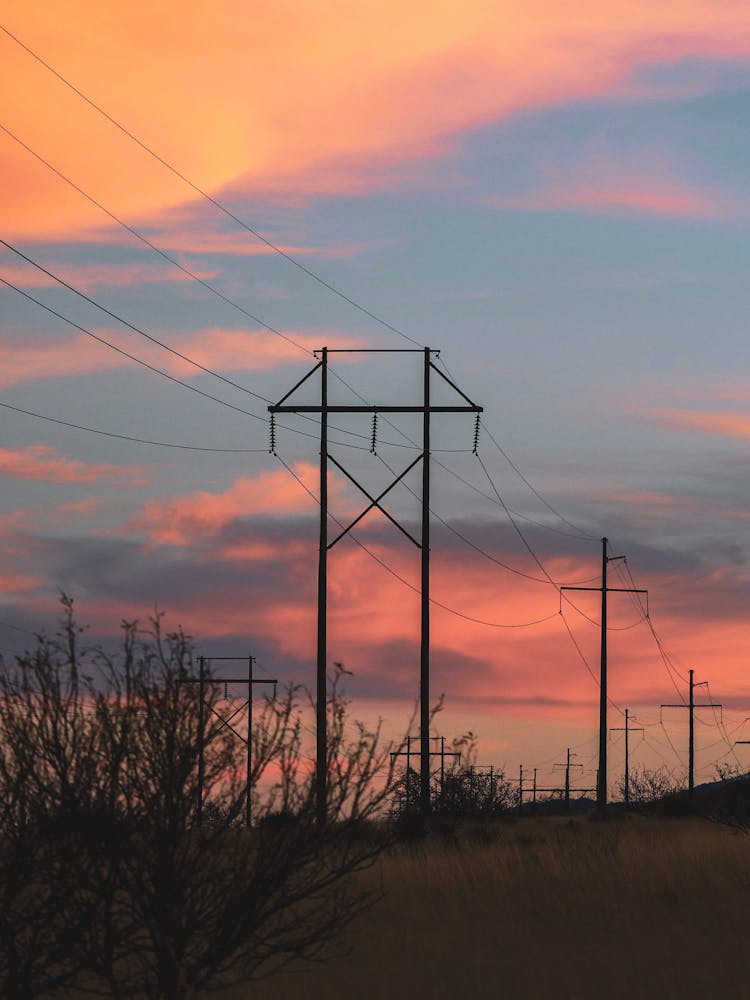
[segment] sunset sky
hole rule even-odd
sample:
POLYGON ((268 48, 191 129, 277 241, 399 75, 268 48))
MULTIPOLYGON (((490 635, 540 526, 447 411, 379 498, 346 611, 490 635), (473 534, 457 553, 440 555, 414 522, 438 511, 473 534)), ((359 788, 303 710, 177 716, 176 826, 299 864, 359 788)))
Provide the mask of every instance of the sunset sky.
MULTIPOLYGON (((634 598, 610 596, 610 694, 646 731, 633 736, 633 764, 685 770, 688 713, 658 707, 687 697, 688 668, 724 711, 698 713, 698 781, 713 777, 716 761, 750 767, 750 722, 748 489, 750 436, 750 281, 750 15, 745 0, 483 2, 363 0, 126 4, 5 0, 0 43, 5 84, 0 102, 1 342, 0 644, 7 658, 55 627, 59 592, 70 593, 93 636, 111 644, 122 618, 146 618, 157 607, 195 636, 206 656, 255 654, 262 675, 314 684, 317 529, 317 425, 296 416, 277 420, 275 457, 269 453, 268 403, 280 399, 312 366, 316 347, 439 348, 441 369, 484 409, 476 457, 473 416, 434 418, 432 482, 432 690, 447 697, 438 730, 449 737, 470 728, 480 735, 480 763, 539 769, 540 781, 560 781, 552 765, 577 746, 580 784, 594 784, 598 690, 599 595, 560 595, 554 583, 597 586, 603 534, 628 565, 611 564, 611 585, 647 587, 653 634, 634 598)), ((382 516, 371 514, 354 534, 330 551, 329 655, 354 672, 347 685, 359 715, 403 730, 418 693, 419 553, 382 516)), ((418 455, 419 424, 411 418, 380 419, 376 455, 370 454, 370 418, 332 416, 331 453, 377 493, 418 455)), ((332 359, 332 401, 420 402, 419 355, 345 355, 332 359)), ((419 467, 387 501, 404 525, 418 532, 419 467)), ((341 522, 358 514, 362 502, 338 471, 330 479, 330 511, 341 522)), ((614 733, 609 782, 619 778, 624 741, 614 733)))

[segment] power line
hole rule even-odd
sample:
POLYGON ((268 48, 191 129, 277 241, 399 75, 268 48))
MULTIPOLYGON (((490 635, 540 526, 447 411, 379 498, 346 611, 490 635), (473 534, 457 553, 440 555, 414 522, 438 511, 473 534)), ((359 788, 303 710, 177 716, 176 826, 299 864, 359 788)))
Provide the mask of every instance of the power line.
MULTIPOLYGON (((0 275, 0 283, 15 291, 22 296, 69 325, 114 351, 152 372, 159 375, 173 383, 236 412, 262 422, 268 426, 268 418, 254 413, 204 391, 171 375, 163 370, 126 351, 77 323, 0 275)), ((279 425, 289 432, 317 440, 317 435, 283 425, 279 425)), ((340 447, 352 448, 368 452, 368 448, 343 442, 333 442, 340 447)), ((348 431, 342 431, 365 440, 367 436, 348 431)), ((78 429, 91 430, 88 428, 78 427, 78 429)))
POLYGON ((0 237, 0 244, 63 287, 72 292, 80 298, 142 337, 205 373, 212 375, 226 384, 242 391, 265 403, 272 402, 269 398, 259 394, 207 367, 165 343, 122 317, 72 285, 5 240, 0 237))
POLYGON ((531 483, 512 460, 493 435, 489 429, 486 430, 487 435, 502 456, 521 480, 549 511, 559 518, 566 525, 579 534, 576 536, 584 540, 595 541, 600 540, 594 536, 584 532, 581 528, 570 521, 548 502, 531 483))
MULTIPOLYGON (((289 262, 327 289, 372 319, 411 343, 420 346, 419 342, 332 285, 237 216, 162 157, 95 102, 4 26, 0 24, 0 29, 59 80, 161 164, 224 214, 289 262)), ((111 218, 152 249, 192 278, 271 332, 283 338, 305 353, 311 352, 288 336, 258 318, 177 261, 112 213, 38 154, 7 128, 0 125, 7 134, 111 218)), ((511 459, 491 433, 487 431, 488 435, 497 448, 516 473, 540 501, 563 522, 578 532, 582 531, 556 510, 533 486, 511 459)), ((587 540, 595 540, 592 535, 582 534, 575 536, 587 540)), ((445 361, 441 357, 441 362, 450 375, 445 361)), ((558 530, 540 523, 539 527, 558 530)))
POLYGON ((4 26, 0 23, 0 29, 60 81, 98 113, 179 179, 223 214, 306 275, 365 315, 417 347, 423 346, 419 342, 338 289, 292 255, 267 238, 194 182, 95 102, 4 26))
MULTIPOLYGON (((179 270, 226 303, 259 325, 309 356, 312 352, 286 334, 264 321, 236 302, 155 244, 135 228, 112 212, 22 140, 6 126, 0 123, 0 129, 45 166, 97 208, 142 243, 179 270)), ((1 24, 0 30, 4 30, 1 24)))
MULTIPOLYGON (((182 264, 117 216, 68 178, 0 123, 0 128, 30 153, 114 221, 171 264, 235 309, 265 329, 288 342, 305 354, 310 355, 314 353, 284 333, 253 314, 182 264)), ((136 332, 206 372, 212 374, 233 386, 268 403, 267 398, 258 394, 210 369, 206 368, 131 324, 60 278, 2 239, 5 246, 51 278, 136 332)), ((380 443, 393 447, 417 447, 405 433, 388 419, 387 424, 408 440, 409 444, 384 441, 380 443)), ((331 425, 332 429, 345 434, 367 440, 365 435, 331 425)), ((347 388, 360 398, 365 399, 341 376, 333 371, 334 376, 347 388)), ((303 414, 303 419, 315 423, 314 418, 303 414)))
MULTIPOLYGON (((509 507, 506 509, 512 512, 515 517, 530 523, 543 530, 549 531, 566 537, 570 537, 588 541, 588 536, 583 536, 565 531, 548 524, 538 521, 509 507)), ((477 486, 446 465, 433 458, 434 463, 446 472, 481 496, 488 500, 497 506, 505 509, 501 503, 477 486)))
POLYGON ((28 410, 0 401, 0 407, 28 416, 78 430, 99 435, 141 444, 184 450, 206 452, 246 454, 268 452, 267 448, 248 449, 244 448, 220 448, 189 445, 150 440, 89 427, 28 410))
POLYGON ((175 377, 128 352, 70 319, 32 295, 1 276, 0 282, 64 322, 107 347, 156 374, 201 396, 242 414, 267 423, 267 418, 260 416, 212 395, 175 377))
MULTIPOLYGON (((522 628, 529 627, 549 621, 556 617, 557 612, 529 622, 508 624, 492 622, 467 615, 433 598, 429 598, 431 604, 455 616, 472 623, 494 628, 522 628)), ((419 589, 403 577, 363 543, 350 531, 348 535, 354 543, 391 575, 405 586, 417 594, 421 593, 419 589)), ((290 474, 313 500, 319 505, 320 501, 313 492, 284 460, 279 454, 275 455, 290 474)), ((339 527, 344 528, 343 522, 329 512, 329 516, 339 527)))
MULTIPOLYGON (((567 537, 572 537, 587 541, 599 541, 597 537, 586 532, 563 515, 545 499, 522 472, 486 426, 484 430, 496 448, 515 473, 544 506, 564 523, 573 529, 573 534, 536 521, 523 515, 517 515, 540 527, 563 535, 567 537)), ((450 378, 455 382, 455 377, 441 354, 438 360, 450 378)))

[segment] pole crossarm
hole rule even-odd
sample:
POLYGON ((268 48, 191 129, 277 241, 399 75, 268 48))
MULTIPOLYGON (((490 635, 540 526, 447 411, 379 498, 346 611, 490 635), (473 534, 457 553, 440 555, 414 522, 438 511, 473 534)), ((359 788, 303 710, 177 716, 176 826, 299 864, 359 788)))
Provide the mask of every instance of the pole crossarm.
MULTIPOLYGON (((384 405, 362 404, 358 405, 338 404, 329 404, 324 411, 328 413, 390 413, 399 414, 420 413, 457 413, 472 412, 479 413, 483 412, 483 407, 473 404, 464 406, 433 404, 426 407, 418 405, 384 405)), ((310 404, 289 406, 276 404, 268 407, 269 413, 322 413, 323 409, 320 405, 310 404)))
MULTIPOLYGON (((694 703, 692 706, 692 710, 704 708, 720 709, 720 720, 723 724, 723 705, 720 703, 694 703)), ((665 708, 688 709, 691 707, 690 705, 674 703, 675 704, 660 704, 660 724, 663 720, 661 710, 665 708)), ((735 741, 738 742, 748 742, 746 741, 735 741)))

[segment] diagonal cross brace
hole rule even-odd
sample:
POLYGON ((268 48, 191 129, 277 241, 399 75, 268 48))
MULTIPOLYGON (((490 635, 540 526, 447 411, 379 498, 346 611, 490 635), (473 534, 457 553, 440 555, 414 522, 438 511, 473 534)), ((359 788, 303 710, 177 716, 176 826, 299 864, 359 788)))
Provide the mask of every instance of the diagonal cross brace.
POLYGON ((379 502, 425 457, 420 455, 384 490, 375 498, 329 453, 328 458, 371 502, 334 540, 326 545, 329 550, 357 524, 371 509, 376 508, 419 549, 421 545, 379 502))

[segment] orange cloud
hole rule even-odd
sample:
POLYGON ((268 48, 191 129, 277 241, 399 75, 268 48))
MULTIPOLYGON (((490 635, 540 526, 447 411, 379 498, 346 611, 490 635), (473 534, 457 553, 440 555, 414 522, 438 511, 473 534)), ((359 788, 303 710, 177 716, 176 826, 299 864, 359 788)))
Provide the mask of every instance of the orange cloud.
POLYGON ((590 212, 611 214, 630 213, 684 217, 713 218, 721 215, 718 203, 705 194, 676 185, 662 188, 645 186, 608 187, 605 181, 601 186, 591 185, 566 187, 555 190, 542 190, 529 196, 515 197, 503 197, 492 200, 495 206, 501 208, 543 210, 581 210, 590 212))
MULTIPOLYGON (((143 513, 126 527, 145 533, 153 543, 168 545, 191 545, 198 541, 215 535, 237 519, 251 516, 291 514, 310 509, 312 501, 285 470, 276 470, 254 477, 240 477, 227 491, 220 493, 201 491, 171 500, 158 500, 147 503, 143 513)), ((293 468, 296 474, 314 494, 317 490, 318 468, 310 463, 296 463, 293 468)), ((255 550, 256 557, 260 556, 260 550, 255 550)))
POLYGON ((608 153, 602 152, 595 147, 583 153, 574 161, 563 166, 547 164, 542 171, 542 179, 537 189, 518 195, 503 195, 490 200, 490 204, 500 208, 531 210, 576 210, 594 213, 662 215, 680 217, 717 218, 726 214, 726 207, 718 196, 692 187, 679 177, 679 171, 661 151, 641 148, 638 153, 615 159, 608 153))
POLYGON ((679 429, 745 440, 750 439, 750 415, 724 412, 717 412, 697 411, 685 409, 663 409, 646 411, 646 416, 661 425, 679 429))
MULTIPOLYGON (((299 361, 323 343, 331 347, 351 347, 360 344, 355 338, 322 332, 313 336, 290 331, 287 340, 264 331, 237 329, 210 328, 179 335, 154 333, 163 342, 207 368, 222 371, 262 371, 293 361, 299 361)), ((52 341, 27 337, 20 343, 11 337, 0 337, 0 346, 5 354, 0 372, 0 388, 38 379, 71 377, 124 368, 137 370, 139 365, 82 333, 52 341)), ((187 379, 202 374, 194 365, 132 333, 95 329, 95 333, 126 351, 180 379, 187 379)))
MULTIPOLYGON (((263 7, 222 0, 212 5, 210 19, 196 0, 185 3, 105 5, 95 0, 79 1, 75 14, 51 1, 6 0, 3 21, 45 59, 204 188, 214 193, 229 185, 257 192, 307 192, 328 189, 335 172, 335 191, 357 187, 365 164, 402 162, 434 153, 451 134, 525 109, 605 93, 619 86, 637 64, 690 56, 738 57, 750 50, 745 0, 670 0, 657 4, 627 0, 583 0, 575 8, 550 0, 520 6, 476 0, 418 0, 407 7, 395 0, 372 0, 324 12, 314 0, 283 0, 263 7)), ((147 157, 3 34, 0 53, 7 78, 14 80, 3 107, 4 124, 114 211, 131 219, 148 217, 195 198, 179 180, 147 157)), ((103 222, 98 212, 3 134, 0 139, 4 181, 0 204, 7 233, 39 236, 71 232, 103 222)))
POLYGON ((95 483, 135 487, 147 485, 143 469, 135 467, 125 467, 109 464, 90 464, 71 459, 51 447, 44 445, 34 445, 17 449, 8 449, 0 448, 0 474, 10 478, 58 483, 95 483))
MULTIPOLYGON (((48 268, 62 279, 81 291, 89 292, 98 287, 129 287, 133 285, 172 283, 191 280, 179 269, 166 266, 120 265, 73 266, 65 263, 49 263, 48 268)), ((13 284, 25 288, 57 287, 57 282, 40 271, 28 266, 2 263, 2 276, 13 284)), ((216 272, 204 270, 194 271, 197 276, 206 281, 216 277, 216 272)))

